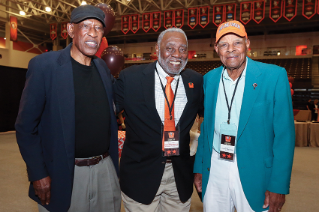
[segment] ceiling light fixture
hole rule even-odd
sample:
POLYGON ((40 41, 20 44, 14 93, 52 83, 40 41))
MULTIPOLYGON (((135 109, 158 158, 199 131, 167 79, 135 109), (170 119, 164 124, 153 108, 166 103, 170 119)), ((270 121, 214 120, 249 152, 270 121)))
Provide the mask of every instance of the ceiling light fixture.
POLYGON ((51 8, 49 7, 45 7, 45 9, 47 12, 51 12, 51 8))
POLYGON ((81 5, 87 5, 87 2, 86 1, 82 1, 81 5))
POLYGON ((19 14, 23 16, 27 15, 26 14, 24 11, 20 11, 19 14))

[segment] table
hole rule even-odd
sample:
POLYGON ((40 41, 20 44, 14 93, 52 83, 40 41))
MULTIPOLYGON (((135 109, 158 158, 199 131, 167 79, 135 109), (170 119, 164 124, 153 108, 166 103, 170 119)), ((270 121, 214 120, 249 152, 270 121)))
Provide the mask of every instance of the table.
POLYGON ((125 141, 126 135, 126 131, 118 131, 118 145, 119 157, 121 157, 122 149, 123 149, 123 145, 125 141))
POLYGON ((312 147, 319 147, 319 123, 311 123, 309 127, 310 134, 309 139, 309 146, 312 147))
POLYGON ((295 137, 296 135, 295 142, 295 146, 298 147, 304 147, 308 146, 309 132, 309 128, 310 122, 295 122, 295 137))

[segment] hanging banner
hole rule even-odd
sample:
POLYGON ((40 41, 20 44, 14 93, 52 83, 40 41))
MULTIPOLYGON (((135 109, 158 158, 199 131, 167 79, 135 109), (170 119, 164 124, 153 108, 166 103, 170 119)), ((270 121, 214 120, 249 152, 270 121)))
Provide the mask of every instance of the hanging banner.
POLYGON ((225 19, 223 20, 225 20, 227 21, 225 22, 230 21, 236 20, 236 4, 234 3, 230 4, 226 4, 224 8, 225 10, 224 14, 226 15, 225 19))
POLYGON ((130 27, 131 31, 135 34, 139 29, 139 15, 137 14, 133 14, 135 15, 131 15, 130 20, 130 27))
POLYGON ((252 2, 243 2, 241 3, 240 4, 240 20, 242 23, 246 25, 252 18, 252 2))
POLYGON ((153 12, 151 18, 151 28, 156 32, 158 31, 161 26, 161 12, 153 12))
POLYGON ((198 23, 198 8, 189 8, 188 11, 188 26, 192 29, 196 28, 195 27, 198 23))
POLYGON ((318 6, 317 8, 317 12, 319 15, 319 0, 318 0, 317 5, 318 6))
POLYGON ((128 15, 124 16, 122 16, 121 23, 121 29, 124 34, 127 34, 129 32, 130 28, 130 23, 129 25, 130 20, 130 16, 128 15))
POLYGON ((56 40, 55 39, 57 36, 57 23, 52 23, 54 24, 50 24, 50 37, 52 40, 56 40))
POLYGON ((68 35, 67 28, 67 23, 69 22, 62 22, 61 25, 61 35, 63 39, 67 39, 68 35))
POLYGON ((271 20, 275 22, 276 23, 282 16, 283 1, 281 0, 270 0, 269 16, 271 20))
POLYGON ((151 28, 151 13, 144 13, 142 16, 142 29, 146 32, 148 32, 151 28))
POLYGON ((291 21, 297 14, 297 0, 283 0, 284 4, 283 9, 284 7, 283 14, 284 18, 285 18, 289 21, 291 21))
POLYGON ((18 28, 17 22, 17 18, 13 16, 10 16, 10 41, 12 41, 16 42, 17 40, 17 26, 18 28))
POLYGON ((182 9, 177 9, 179 10, 175 10, 174 13, 174 26, 178 28, 182 28, 182 27, 184 24, 184 10, 182 9))
POLYGON ((170 11, 164 11, 164 27, 165 29, 170 28, 174 26, 173 19, 174 21, 174 16, 173 18, 174 14, 172 10, 170 11))
POLYGON ((252 19, 258 24, 264 19, 265 15, 265 1, 263 0, 261 1, 255 1, 253 2, 253 6, 252 19))
POLYGON ((213 22, 217 27, 222 23, 225 21, 224 18, 224 5, 216 5, 218 6, 214 6, 213 9, 213 22))
POLYGON ((202 28, 206 27, 209 23, 209 6, 203 6, 205 7, 200 7, 199 10, 199 24, 202 28))
POLYGON ((312 18, 315 14, 316 13, 317 1, 315 0, 303 0, 302 15, 308 19, 312 18))

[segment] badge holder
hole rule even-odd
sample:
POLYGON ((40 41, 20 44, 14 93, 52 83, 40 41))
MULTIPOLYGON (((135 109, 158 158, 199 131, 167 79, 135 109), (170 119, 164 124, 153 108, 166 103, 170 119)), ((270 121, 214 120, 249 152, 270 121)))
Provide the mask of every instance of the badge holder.
POLYGON ((174 130, 176 131, 164 131, 163 135, 164 139, 164 146, 163 157, 178 156, 180 155, 179 148, 179 142, 180 134, 179 130, 174 130))
POLYGON ((230 124, 226 123, 222 123, 220 126, 220 158, 223 159, 230 161, 233 161, 234 157, 235 150, 235 146, 237 133, 237 127, 235 124, 231 123, 230 124))

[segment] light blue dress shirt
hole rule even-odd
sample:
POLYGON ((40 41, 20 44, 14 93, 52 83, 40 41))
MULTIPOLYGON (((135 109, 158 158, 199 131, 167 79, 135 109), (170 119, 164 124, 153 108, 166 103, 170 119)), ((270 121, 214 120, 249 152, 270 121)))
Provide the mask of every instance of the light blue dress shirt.
MULTIPOLYGON (((220 152, 220 125, 227 122, 228 118, 228 109, 225 97, 222 79, 220 79, 218 91, 218 95, 217 99, 215 117, 215 126, 213 142, 213 147, 215 151, 220 152)), ((247 65, 249 60, 246 58, 246 65, 238 84, 231 109, 230 123, 235 124, 237 128, 236 133, 237 134, 242 103, 243 96, 245 84, 246 72, 247 65)), ((227 96, 229 105, 230 104, 236 84, 238 78, 234 81, 230 78, 226 69, 224 68, 221 76, 224 80, 225 89, 227 96)), ((235 141, 237 143, 237 136, 235 141)))

